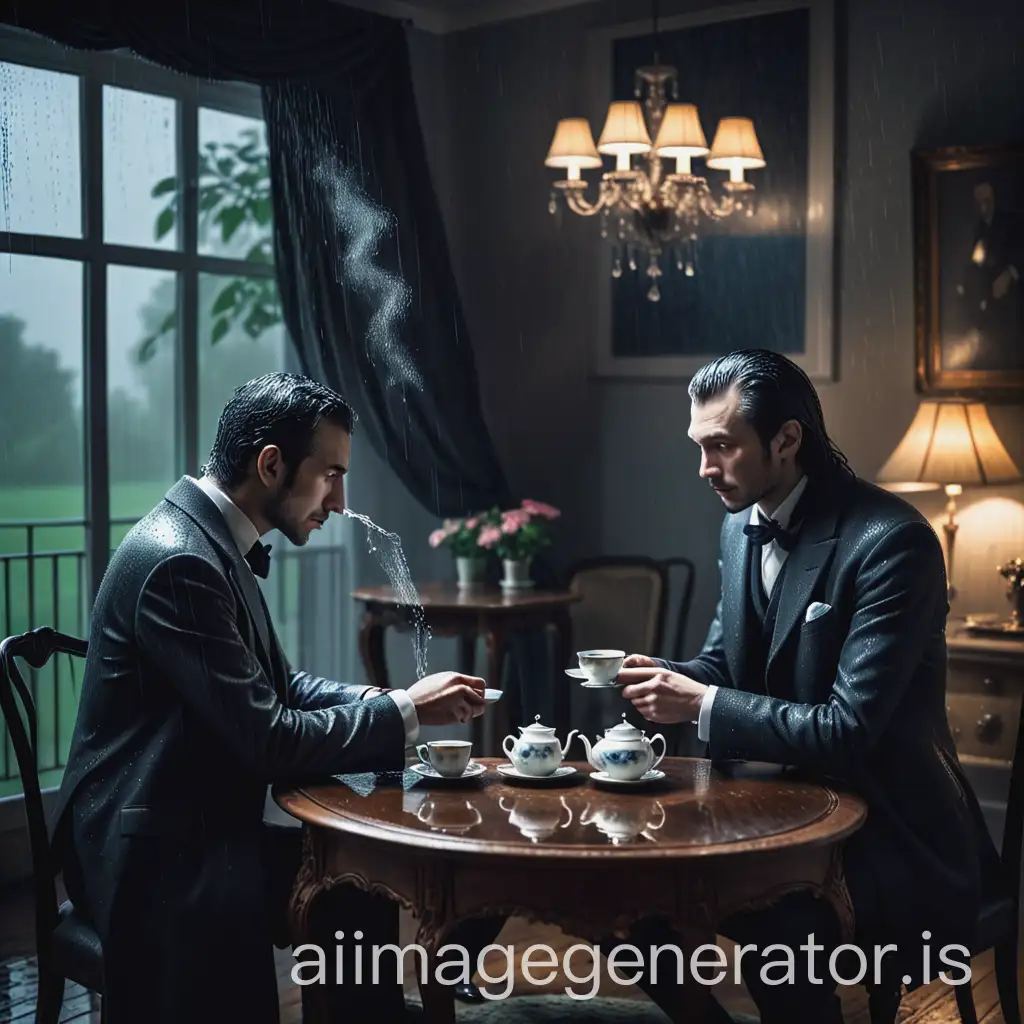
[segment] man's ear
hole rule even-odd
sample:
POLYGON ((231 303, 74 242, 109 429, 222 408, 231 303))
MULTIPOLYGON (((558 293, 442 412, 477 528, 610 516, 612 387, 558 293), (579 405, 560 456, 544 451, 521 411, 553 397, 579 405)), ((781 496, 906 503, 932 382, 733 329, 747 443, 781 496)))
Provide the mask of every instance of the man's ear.
POLYGON ((802 441, 802 424, 797 419, 792 419, 785 422, 781 427, 774 440, 778 454, 785 458, 795 458, 800 449, 802 441))
POLYGON ((284 478, 286 469, 280 450, 276 445, 267 445, 259 453, 256 460, 256 474, 264 486, 274 490, 284 478))

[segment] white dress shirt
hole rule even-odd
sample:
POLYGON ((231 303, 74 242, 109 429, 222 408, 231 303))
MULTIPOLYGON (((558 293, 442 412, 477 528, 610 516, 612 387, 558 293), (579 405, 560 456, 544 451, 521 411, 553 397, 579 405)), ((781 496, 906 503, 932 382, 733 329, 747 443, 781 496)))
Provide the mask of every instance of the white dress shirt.
MULTIPOLYGON (((803 476, 771 516, 755 503, 751 510, 750 523, 757 526, 762 519, 774 519, 783 529, 787 529, 794 510, 807 485, 807 477, 803 476)), ((761 546, 761 580, 769 601, 788 552, 773 540, 761 546)), ((709 685, 700 707, 698 719, 698 739, 703 742, 708 742, 712 706, 718 686, 709 685)))
MULTIPOLYGON (((211 478, 206 476, 193 481, 213 502, 222 514, 233 539, 243 558, 260 538, 259 532, 249 518, 211 478)), ((414 744, 419 736, 419 722, 413 701, 405 691, 400 689, 393 689, 387 694, 395 703, 402 715, 406 733, 406 746, 414 744)), ((371 687, 367 686, 361 691, 364 698, 371 687)))

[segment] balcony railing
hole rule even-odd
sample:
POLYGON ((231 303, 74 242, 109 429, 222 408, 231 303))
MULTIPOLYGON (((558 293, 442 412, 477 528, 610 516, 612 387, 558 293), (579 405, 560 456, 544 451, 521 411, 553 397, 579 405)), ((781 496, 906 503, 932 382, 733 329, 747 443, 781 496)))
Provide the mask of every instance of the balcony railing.
MULTIPOLYGON (((36 519, 32 520, 0 520, 0 626, 5 637, 42 625, 51 625, 59 631, 87 638, 90 603, 87 587, 84 519, 36 519)), ((345 550, 341 545, 291 548, 275 543, 270 577, 261 584, 280 641, 293 664, 328 676, 342 673, 341 630, 338 619, 344 597, 345 550)), ((67 655, 53 658, 43 669, 25 671, 38 714, 38 767, 43 787, 57 785, 65 764, 74 726, 84 663, 67 655)), ((4 725, 0 720, 0 797, 21 792, 18 765, 4 725)), ((135 518, 111 519, 111 527, 125 527, 137 522, 135 518)))

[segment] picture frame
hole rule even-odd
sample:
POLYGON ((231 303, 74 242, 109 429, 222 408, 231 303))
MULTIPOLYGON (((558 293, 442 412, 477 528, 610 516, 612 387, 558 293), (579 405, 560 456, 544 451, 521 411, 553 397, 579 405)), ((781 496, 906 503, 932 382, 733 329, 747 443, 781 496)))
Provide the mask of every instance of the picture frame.
POLYGON ((914 231, 914 259, 916 390, 925 396, 977 398, 989 402, 1018 402, 1024 399, 1024 142, 1006 145, 979 147, 958 146, 915 150, 911 153, 914 231))
MULTIPOLYGON (((794 11, 806 14, 805 48, 806 67, 805 108, 798 116, 807 152, 798 155, 804 172, 804 189, 797 212, 801 225, 800 238, 787 240, 791 250, 798 245, 801 280, 791 285, 791 331, 781 324, 773 335, 764 330, 765 318, 759 311, 772 301, 752 302, 747 326, 734 320, 726 329, 718 329, 713 314, 700 324, 695 317, 685 317, 688 335, 675 351, 637 353, 626 351, 617 324, 623 322, 621 300, 617 300, 610 268, 609 246, 594 232, 597 328, 592 367, 595 377, 658 380, 688 380, 703 365, 727 351, 749 347, 774 348, 785 353, 815 381, 834 380, 835 352, 834 277, 835 257, 835 13, 833 0, 759 0, 659 19, 659 36, 668 39, 673 34, 715 26, 727 27, 794 11)), ((613 96, 615 47, 626 39, 652 37, 650 20, 595 29, 589 37, 588 112, 597 136, 610 100, 632 98, 631 92, 613 96)), ((706 114, 699 97, 690 95, 681 72, 678 102, 696 102, 709 145, 719 114, 706 114)), ((674 279, 675 267, 661 278, 662 310, 671 309, 671 289, 685 283, 674 279)), ((713 192, 719 194, 727 173, 706 170, 698 158, 693 173, 706 174, 713 192)), ((769 169, 780 158, 778 142, 767 138, 760 138, 769 169)), ((747 295, 741 286, 717 308, 728 309, 735 301, 742 308, 747 295)), ((642 317, 648 312, 641 290, 635 306, 628 307, 642 317)), ((747 176, 760 189, 765 171, 751 171, 747 176)), ((724 66, 722 81, 734 79, 740 71, 724 66)), ((633 276, 644 288, 642 267, 633 276)), ((750 110, 724 110, 720 112, 750 114, 750 110)), ((705 311, 713 304, 709 299, 702 304, 705 311)), ((676 63, 661 53, 663 63, 676 63)))

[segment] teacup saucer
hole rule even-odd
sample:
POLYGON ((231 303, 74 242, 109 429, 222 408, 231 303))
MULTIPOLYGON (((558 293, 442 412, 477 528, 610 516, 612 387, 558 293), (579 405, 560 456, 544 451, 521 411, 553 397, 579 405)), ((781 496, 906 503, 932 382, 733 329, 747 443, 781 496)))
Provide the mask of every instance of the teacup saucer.
POLYGON ((484 692, 484 701, 489 704, 498 701, 503 696, 503 691, 498 688, 486 688, 484 692))
POLYGON ((617 787, 634 788, 650 784, 665 778, 665 772, 657 769, 651 769, 638 779, 632 780, 624 780, 611 777, 607 772, 601 771, 591 773, 590 778, 598 784, 617 787))
POLYGON ((571 678, 580 681, 582 686, 588 688, 616 688, 619 684, 614 680, 608 683, 599 683, 591 682, 581 669, 571 668, 567 668, 564 673, 571 678))
POLYGON ((511 764, 502 764, 497 766, 497 771, 505 778, 519 782, 543 784, 560 781, 577 774, 577 769, 572 766, 562 765, 551 774, 546 776, 534 776, 521 773, 511 764))
POLYGON ((486 772, 486 766, 474 761, 470 761, 463 773, 459 776, 445 776, 439 773, 433 766, 423 763, 416 763, 410 766, 411 770, 422 777, 435 781, 450 782, 457 782, 479 777, 486 772))

